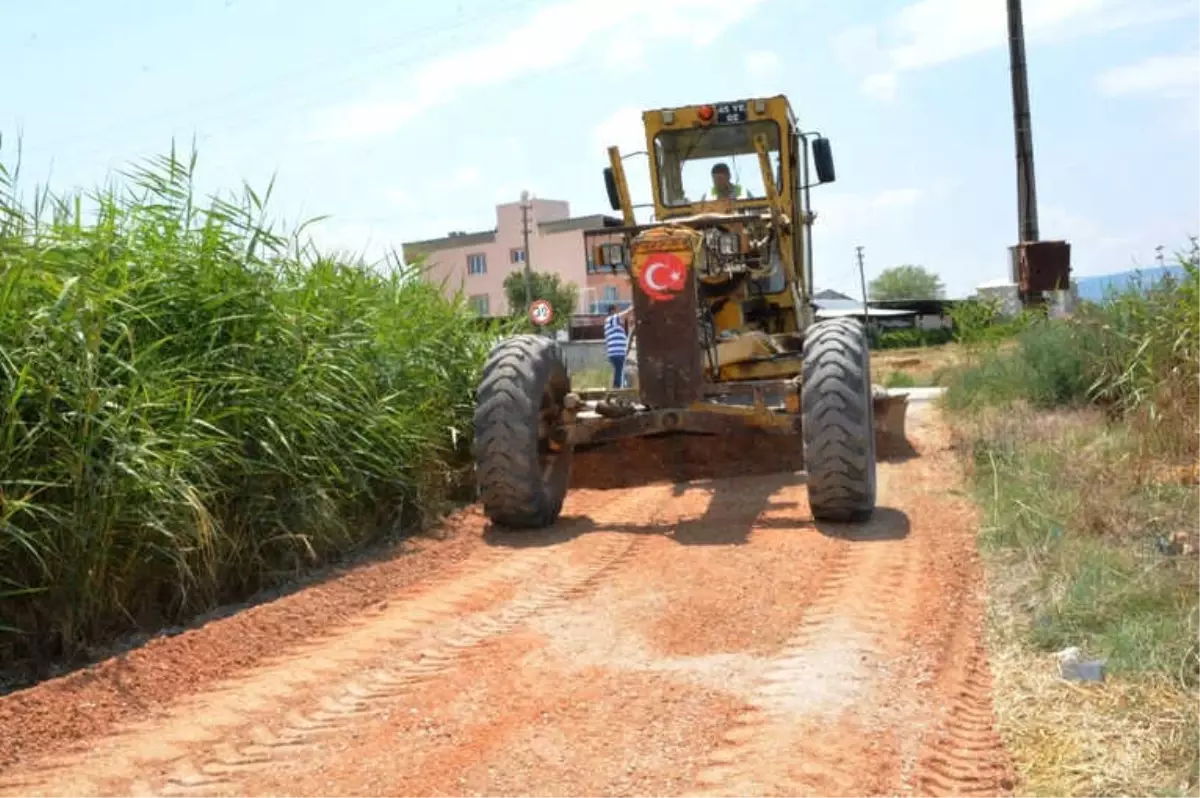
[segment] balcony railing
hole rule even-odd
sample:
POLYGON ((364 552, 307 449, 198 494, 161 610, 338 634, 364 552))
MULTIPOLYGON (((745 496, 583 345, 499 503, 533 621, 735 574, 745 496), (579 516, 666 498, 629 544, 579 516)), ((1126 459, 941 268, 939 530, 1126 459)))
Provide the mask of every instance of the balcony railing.
POLYGON ((591 315, 607 315, 609 305, 616 306, 618 310, 624 310, 632 305, 632 301, 627 299, 603 300, 591 301, 588 307, 588 313, 591 315))

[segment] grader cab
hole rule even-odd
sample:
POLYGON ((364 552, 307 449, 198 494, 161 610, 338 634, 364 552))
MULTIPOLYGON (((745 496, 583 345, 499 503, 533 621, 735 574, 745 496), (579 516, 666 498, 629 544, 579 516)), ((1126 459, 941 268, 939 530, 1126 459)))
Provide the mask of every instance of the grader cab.
POLYGON ((813 321, 810 188, 836 179, 828 139, 800 131, 787 98, 774 97, 646 111, 643 115, 653 194, 653 222, 637 224, 619 150, 611 146, 604 176, 612 208, 623 213, 634 309, 638 380, 636 389, 575 392, 558 343, 544 336, 522 335, 499 342, 488 357, 477 394, 475 441, 477 483, 484 511, 494 522, 514 529, 554 524, 566 497, 574 448, 632 437, 676 433, 722 435, 754 430, 795 437, 803 452, 811 510, 816 520, 863 521, 873 513, 876 501, 875 415, 866 329, 856 318, 813 321), (729 191, 713 186, 716 174, 729 175, 729 191))

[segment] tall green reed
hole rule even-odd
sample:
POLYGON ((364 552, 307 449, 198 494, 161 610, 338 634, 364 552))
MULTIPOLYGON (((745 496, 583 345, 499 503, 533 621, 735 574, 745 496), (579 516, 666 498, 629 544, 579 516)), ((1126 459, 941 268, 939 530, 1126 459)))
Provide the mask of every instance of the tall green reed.
POLYGON ((89 195, 36 192, 32 204, 18 201, 11 170, 0 171, 0 659, 74 657, 118 634, 184 619, 225 600, 236 599, 370 541, 437 508, 457 486, 469 450, 472 389, 490 338, 475 323, 462 297, 449 298, 391 262, 382 269, 323 256, 298 230, 281 233, 266 214, 271 189, 197 201, 193 187, 195 152, 185 161, 172 150, 89 195))

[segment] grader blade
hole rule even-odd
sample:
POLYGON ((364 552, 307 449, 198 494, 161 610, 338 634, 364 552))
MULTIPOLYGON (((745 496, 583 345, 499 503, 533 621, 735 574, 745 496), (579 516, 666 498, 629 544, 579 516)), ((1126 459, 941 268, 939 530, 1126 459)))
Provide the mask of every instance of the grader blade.
POLYGON ((904 394, 890 394, 884 389, 876 388, 873 393, 874 429, 878 450, 883 453, 902 450, 907 444, 905 422, 908 399, 904 394))

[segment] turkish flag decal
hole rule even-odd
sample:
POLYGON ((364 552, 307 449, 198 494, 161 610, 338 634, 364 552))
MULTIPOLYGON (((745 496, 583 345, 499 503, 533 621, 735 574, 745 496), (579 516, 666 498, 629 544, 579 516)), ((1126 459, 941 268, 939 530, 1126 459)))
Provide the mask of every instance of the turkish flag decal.
POLYGON ((678 256, 672 253, 663 252, 650 255, 644 263, 638 277, 640 287, 650 300, 654 302, 667 301, 673 298, 687 286, 688 268, 678 256))

